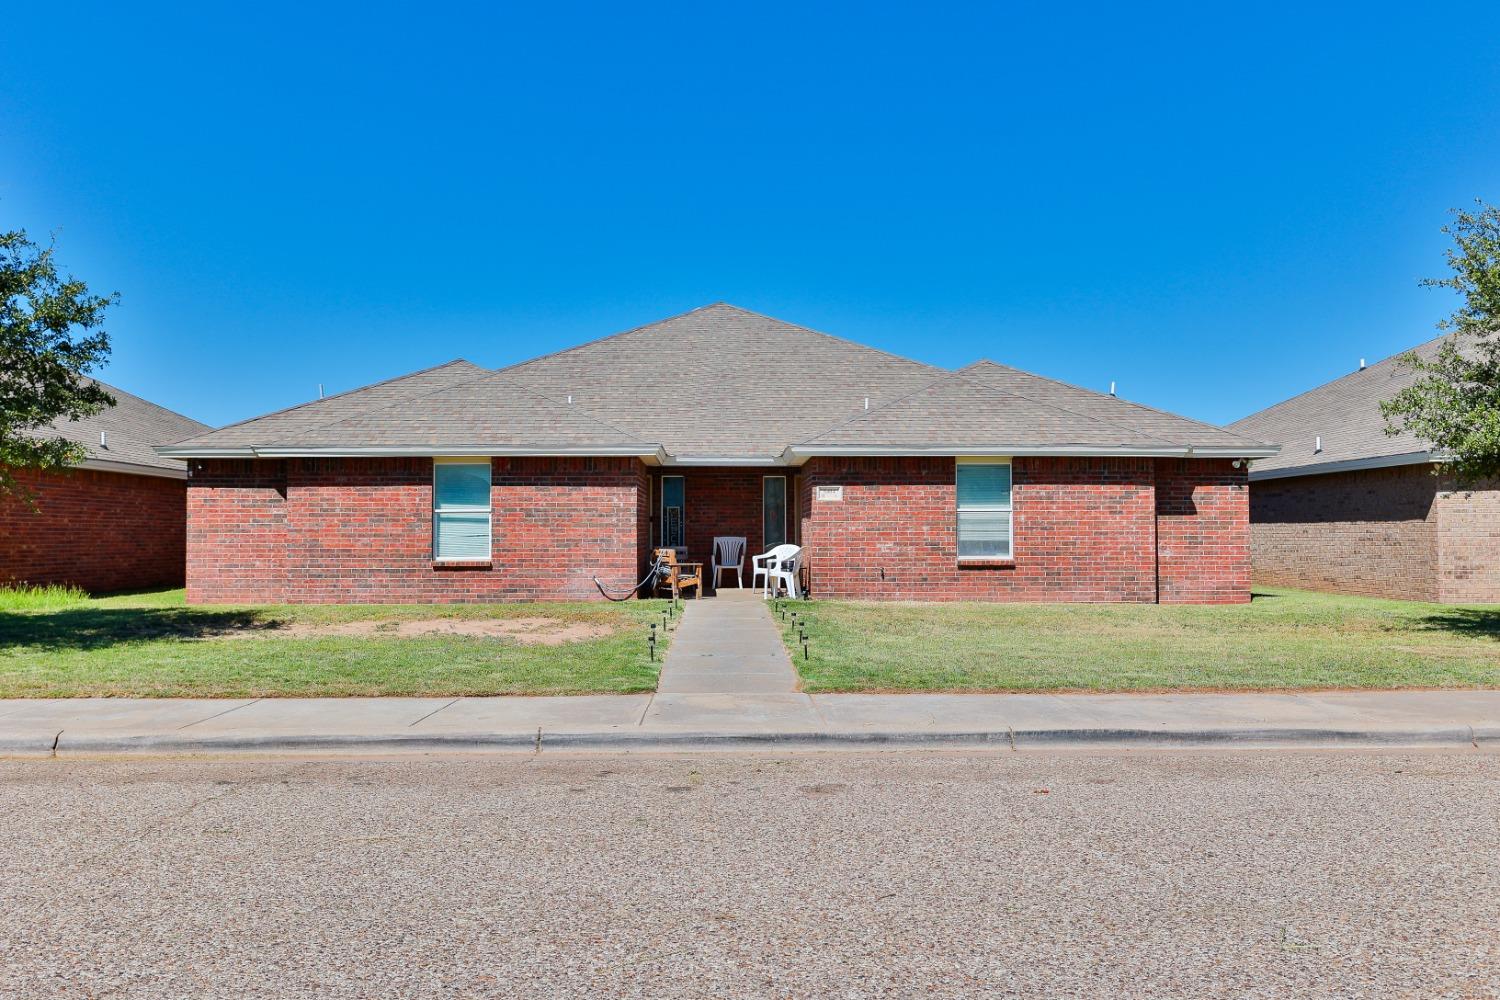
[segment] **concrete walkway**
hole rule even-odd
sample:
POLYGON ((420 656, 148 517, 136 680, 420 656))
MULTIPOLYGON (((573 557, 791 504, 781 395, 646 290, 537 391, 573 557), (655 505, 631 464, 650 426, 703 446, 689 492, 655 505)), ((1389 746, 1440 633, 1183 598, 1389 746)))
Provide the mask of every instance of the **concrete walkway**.
POLYGON ((819 729, 821 721, 809 697, 797 692, 799 678, 791 663, 768 605, 755 589, 724 588, 714 598, 686 601, 658 681, 658 690, 642 718, 645 725, 677 731, 711 732, 725 728, 807 732, 819 729))
POLYGON ((792 692, 713 693, 564 697, 252 699, 81 699, 0 701, 0 752, 44 755, 94 752, 363 751, 611 749, 664 750, 716 747, 994 746, 1009 749, 1075 744, 1279 746, 1283 745, 1500 746, 1500 691, 1420 691, 1170 695, 805 695, 792 692))

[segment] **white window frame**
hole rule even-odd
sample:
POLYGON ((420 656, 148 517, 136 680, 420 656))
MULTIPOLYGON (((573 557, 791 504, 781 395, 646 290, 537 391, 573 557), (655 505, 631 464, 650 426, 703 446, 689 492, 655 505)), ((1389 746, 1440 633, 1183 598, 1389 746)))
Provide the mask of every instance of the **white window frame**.
POLYGON ((493 469, 490 475, 490 489, 486 495, 486 504, 482 509, 474 507, 456 507, 444 508, 438 505, 437 472, 438 466, 462 464, 492 466, 492 460, 488 457, 434 457, 431 490, 432 494, 431 551, 433 562, 445 564, 483 563, 492 561, 493 547, 493 469), (444 557, 438 554, 439 516, 445 513, 471 515, 484 514, 487 524, 487 548, 484 556, 444 557))
POLYGON ((1004 512, 1010 515, 1007 521, 1006 555, 957 555, 958 561, 978 563, 1011 562, 1015 561, 1015 504, 1014 499, 1015 485, 1013 460, 1009 457, 958 457, 955 461, 954 483, 955 489, 955 515, 954 526, 955 553, 961 553, 960 522, 960 512, 1004 512), (958 499, 958 468, 965 465, 1002 465, 1010 468, 1011 502, 1005 505, 961 506, 958 499))

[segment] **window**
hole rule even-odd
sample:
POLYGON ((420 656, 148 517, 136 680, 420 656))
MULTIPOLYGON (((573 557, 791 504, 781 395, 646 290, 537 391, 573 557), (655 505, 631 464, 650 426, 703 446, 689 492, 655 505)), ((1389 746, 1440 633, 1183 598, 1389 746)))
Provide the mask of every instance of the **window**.
POLYGON ((786 476, 764 476, 763 481, 763 551, 786 542, 786 476))
POLYGON ((661 497, 660 546, 680 548, 685 545, 685 520, 684 516, 685 490, 684 476, 661 476, 661 497))
POLYGON ((1007 560, 1012 558, 1012 470, 1009 460, 959 458, 956 468, 958 559, 963 560, 1007 560))
POLYGON ((435 459, 433 483, 433 558, 439 562, 489 561, 491 557, 491 461, 487 458, 477 459, 435 459))

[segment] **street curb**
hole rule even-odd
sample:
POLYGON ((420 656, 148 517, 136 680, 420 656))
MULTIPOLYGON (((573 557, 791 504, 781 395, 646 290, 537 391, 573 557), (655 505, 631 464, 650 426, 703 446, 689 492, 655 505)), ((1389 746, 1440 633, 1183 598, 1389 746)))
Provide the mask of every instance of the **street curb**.
POLYGON ((1014 729, 958 732, 908 731, 665 732, 655 731, 572 733, 503 733, 245 736, 69 736, 66 731, 54 737, 0 738, 0 755, 55 756, 66 754, 171 754, 329 752, 353 753, 410 752, 538 752, 549 751, 647 752, 718 750, 937 748, 985 747, 1016 750, 1081 746, 1201 747, 1206 746, 1258 748, 1331 746, 1398 747, 1479 745, 1480 741, 1500 741, 1500 728, 1453 727, 1403 730, 1351 730, 1316 728, 1233 728, 1177 730, 1126 728, 1014 729))

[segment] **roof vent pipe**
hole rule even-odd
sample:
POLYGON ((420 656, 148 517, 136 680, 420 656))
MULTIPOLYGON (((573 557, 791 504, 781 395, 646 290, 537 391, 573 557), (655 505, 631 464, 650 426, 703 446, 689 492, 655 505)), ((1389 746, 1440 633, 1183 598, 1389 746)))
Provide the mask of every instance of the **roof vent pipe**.
POLYGON ((1315 436, 1315 441, 1314 454, 1321 453, 1323 449, 1321 436, 1315 436))
POLYGON ((1359 370, 1362 371, 1366 369, 1366 359, 1360 357, 1359 364, 1359 370))
POLYGON ((567 402, 570 406, 572 404, 573 400, 572 394, 567 394, 567 402))
POLYGON ((864 399, 864 409, 869 411, 869 398, 867 395, 864 399))
POLYGON ((101 429, 100 434, 100 448, 108 448, 107 440, 107 431, 101 429))
POLYGON ((1116 382, 1112 381, 1110 383, 1109 394, 1112 398, 1116 396, 1116 382))
POLYGON ((325 395, 324 392, 324 386, 321 382, 318 385, 318 398, 323 399, 325 395))

